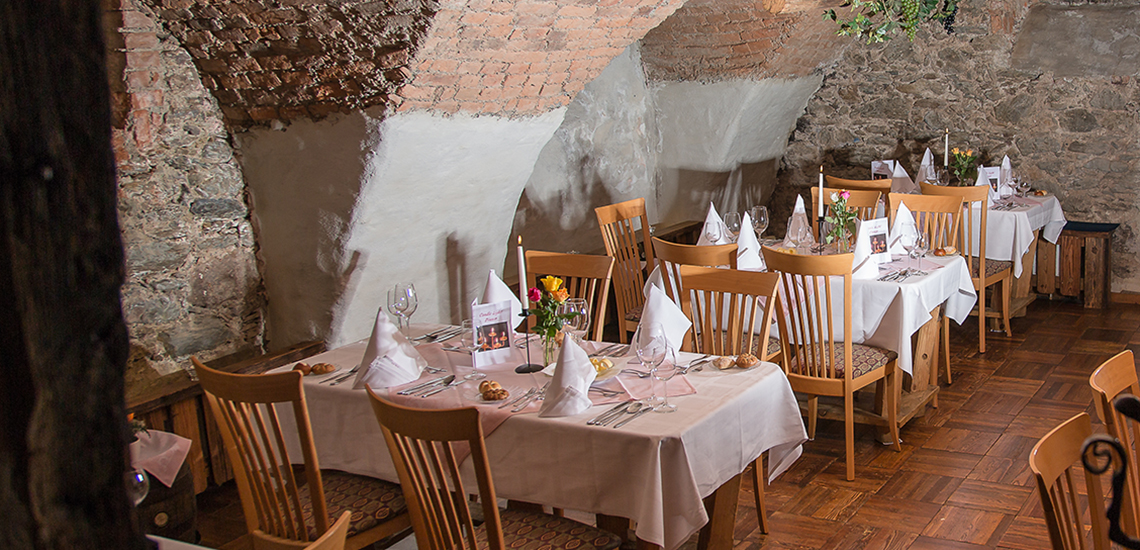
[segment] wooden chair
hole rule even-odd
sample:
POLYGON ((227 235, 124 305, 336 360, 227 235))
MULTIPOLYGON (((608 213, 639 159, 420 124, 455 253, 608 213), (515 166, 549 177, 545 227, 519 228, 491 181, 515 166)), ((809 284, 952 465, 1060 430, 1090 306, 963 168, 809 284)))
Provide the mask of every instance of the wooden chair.
MULTIPOLYGON (((1051 543, 1054 550, 1071 550, 1088 548, 1080 505, 1081 498, 1074 479, 1073 465, 1081 460, 1083 441, 1093 433, 1089 413, 1082 412, 1061 424, 1042 437, 1032 450, 1029 457, 1029 465, 1036 479, 1051 543)), ((1092 549, 1109 550, 1109 541, 1103 494, 1099 478, 1085 471, 1085 486, 1091 522, 1092 549)))
POLYGON ((400 486, 377 479, 334 471, 321 471, 313 442, 301 373, 296 371, 256 375, 230 374, 211 369, 192 357, 192 362, 221 433, 227 454, 232 466, 246 522, 251 533, 258 532, 256 539, 277 548, 303 548, 329 531, 331 516, 346 511, 353 512, 353 519, 348 526, 346 547, 355 550, 407 529, 410 523, 400 486), (281 428, 278 407, 286 404, 291 406, 299 437, 304 469, 304 483, 295 475, 281 428))
MULTIPOLYGON (((914 216, 918 230, 925 234, 930 251, 949 246, 958 247, 963 208, 961 197, 953 196, 922 195, 890 193, 890 219, 893 224, 900 204, 905 204, 914 216)), ((944 308, 939 319, 941 331, 942 361, 946 372, 947 384, 952 383, 949 349, 949 334, 950 320, 946 317, 944 308)), ((937 380, 936 365, 933 380, 937 380)))
POLYGON ((987 204, 989 190, 988 186, 970 186, 956 187, 931 185, 925 182, 919 182, 923 195, 956 196, 962 199, 961 229, 958 248, 970 264, 971 275, 978 295, 979 337, 979 353, 985 353, 986 320, 990 318, 1001 318, 1007 338, 1012 336, 1010 324, 1010 297, 1012 290, 1012 262, 986 259, 986 244, 988 209, 987 204), (986 307, 985 289, 998 284, 1000 282, 1000 291, 995 288, 995 292, 1000 292, 1000 310, 992 311, 986 307), (971 208, 978 208, 980 212, 980 225, 976 228, 978 245, 974 246, 975 234, 971 212, 971 208))
POLYGON ((405 493, 419 550, 476 550, 489 546, 490 550, 541 547, 572 548, 576 547, 604 550, 616 548, 620 542, 617 536, 566 518, 545 514, 540 511, 499 510, 487 457, 479 411, 473 407, 453 409, 416 409, 393 404, 369 390, 370 401, 383 433, 405 493), (474 526, 454 447, 462 444, 469 450, 483 512, 483 525, 474 526))
POLYGON ((828 175, 825 175, 825 187, 832 188, 854 190, 867 190, 878 191, 886 202, 886 207, 890 209, 889 196, 893 180, 889 178, 862 180, 857 180, 840 178, 828 175))
POLYGON ((608 255, 616 259, 613 280, 618 313, 619 339, 622 344, 628 341, 628 333, 636 330, 644 303, 643 289, 645 281, 644 265, 654 266, 654 253, 649 236, 649 226, 643 197, 632 200, 596 208, 595 211, 608 255), (643 264, 638 242, 644 243, 645 264, 643 264), (633 226, 636 219, 640 219, 640 228, 633 226), (636 234, 641 231, 641 238, 636 234))
POLYGON ((652 236, 653 246, 667 295, 675 302, 680 303, 679 299, 680 291, 675 286, 680 281, 678 271, 681 265, 691 265, 708 267, 727 266, 731 268, 736 268, 738 246, 736 244, 712 245, 699 246, 673 243, 652 236))
POLYGON ((846 446, 846 479, 854 481, 854 392, 873 383, 878 383, 876 395, 884 397, 886 410, 880 415, 875 415, 877 422, 887 425, 895 451, 901 451, 898 436, 897 405, 901 389, 896 363, 897 352, 852 342, 852 253, 821 256, 787 254, 765 247, 763 251, 768 270, 781 272, 779 297, 776 301, 783 366, 793 390, 808 395, 808 438, 814 438, 817 418, 819 396, 843 397, 846 446), (839 306, 832 298, 832 286, 841 280, 843 287, 842 317, 836 317, 834 309, 839 306), (837 318, 843 319, 842 342, 836 343, 838 327, 834 326, 837 318))
POLYGON ((1095 394, 1094 401, 1098 418, 1105 426, 1108 434, 1116 438, 1128 452, 1125 458, 1127 462, 1126 479, 1123 493, 1121 513, 1121 529, 1130 536, 1137 537, 1140 532, 1140 467, 1136 454, 1140 449, 1137 445, 1140 440, 1140 423, 1131 421, 1113 407, 1113 401, 1120 395, 1129 394, 1140 396, 1140 389, 1133 352, 1126 349, 1100 365, 1092 374, 1089 380, 1091 388, 1095 394))
MULTIPOLYGON (((878 202, 881 194, 878 190, 869 190, 830 188, 824 188, 824 204, 828 206, 833 205, 832 194, 847 190, 850 194, 847 203, 848 209, 856 211, 857 218, 861 220, 868 220, 876 218, 878 202)), ((811 190, 811 205, 817 205, 819 198, 819 189, 816 185, 811 190)), ((819 233, 819 218, 812 216, 813 229, 818 236, 819 233)))
MULTIPOLYGON (((779 340, 770 338, 770 332, 779 275, 771 272, 745 271, 686 265, 679 267, 679 280, 684 283, 680 298, 683 311, 693 324, 684 346, 686 351, 716 355, 737 355, 748 351, 766 362, 779 353, 779 340)), ((759 525, 763 534, 768 532, 764 494, 766 483, 760 456, 753 463, 754 492, 759 525)))
POLYGON ((540 278, 550 275, 562 278, 566 289, 571 298, 584 298, 590 308, 590 325, 593 329, 591 338, 596 341, 602 340, 607 305, 614 263, 614 257, 580 254, 571 254, 526 250, 527 282, 532 286, 542 287, 537 282, 540 278))
MULTIPOLYGON (((345 510, 338 519, 328 531, 310 544, 304 547, 305 550, 344 550, 347 532, 351 520, 352 512, 345 510)), ((252 550, 270 550, 276 547, 273 538, 265 538, 263 533, 259 530, 254 530, 252 534, 252 550)))

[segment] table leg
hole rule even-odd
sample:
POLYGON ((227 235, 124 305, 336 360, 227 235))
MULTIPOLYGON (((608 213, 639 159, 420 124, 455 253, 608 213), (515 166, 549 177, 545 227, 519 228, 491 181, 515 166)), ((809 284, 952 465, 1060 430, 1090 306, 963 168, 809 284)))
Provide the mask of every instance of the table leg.
MULTIPOLYGON (((1034 237, 1029 248, 1023 256, 1022 261, 1023 270, 1021 276, 1013 279, 1013 287, 1010 302, 1010 317, 1024 317, 1027 305, 1036 299, 1036 293, 1032 292, 1032 280, 1033 270, 1036 260, 1037 247, 1040 231, 1034 231, 1034 237)), ((991 319, 991 324, 1000 328, 1000 319, 991 319)))
POLYGON ((621 517, 602 514, 595 514, 596 525, 598 528, 617 535, 624 544, 628 539, 628 534, 631 523, 629 519, 621 517))
POLYGON ((738 474, 723 484, 711 495, 704 499, 705 506, 709 521, 700 531, 697 550, 731 550, 733 546, 733 535, 742 474, 738 474))
MULTIPOLYGON (((897 419, 900 429, 913 418, 924 416, 927 403, 937 403, 937 395, 939 390, 937 372, 939 345, 939 318, 941 314, 941 306, 936 306, 930 313, 931 319, 924 324, 912 338, 912 372, 909 377, 900 371, 903 376, 902 391, 897 397, 898 407, 897 419)), ((879 440, 885 444, 890 444, 889 430, 883 427, 879 434, 879 440)), ((882 401, 876 399, 876 409, 881 407, 882 401)))

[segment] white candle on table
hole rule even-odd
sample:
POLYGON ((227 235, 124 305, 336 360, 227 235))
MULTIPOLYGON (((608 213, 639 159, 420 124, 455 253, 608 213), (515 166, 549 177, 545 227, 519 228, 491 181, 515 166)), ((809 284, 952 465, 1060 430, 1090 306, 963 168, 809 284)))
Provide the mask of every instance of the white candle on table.
POLYGON ((948 167, 949 141, 949 133, 947 127, 945 131, 944 152, 944 167, 948 167))
POLYGON ((824 215, 824 183, 823 164, 820 168, 819 181, 818 205, 817 212, 817 217, 822 218, 824 215))
POLYGON ((525 256, 522 244, 521 234, 518 238, 518 247, 517 247, 519 279, 519 299, 524 310, 529 310, 529 301, 527 295, 527 273, 525 263, 525 256))

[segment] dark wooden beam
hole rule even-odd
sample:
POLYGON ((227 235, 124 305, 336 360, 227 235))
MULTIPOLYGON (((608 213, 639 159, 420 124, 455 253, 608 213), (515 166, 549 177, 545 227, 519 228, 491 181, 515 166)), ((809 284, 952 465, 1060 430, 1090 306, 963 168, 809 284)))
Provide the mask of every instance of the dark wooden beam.
POLYGON ((123 390, 128 341, 118 292, 124 276, 123 255, 116 215, 116 188, 108 88, 101 23, 101 3, 84 0, 8 0, 0 3, 0 380, 5 394, 0 399, 0 518, 0 547, 12 549, 67 548, 144 548, 125 492, 126 436, 123 390))

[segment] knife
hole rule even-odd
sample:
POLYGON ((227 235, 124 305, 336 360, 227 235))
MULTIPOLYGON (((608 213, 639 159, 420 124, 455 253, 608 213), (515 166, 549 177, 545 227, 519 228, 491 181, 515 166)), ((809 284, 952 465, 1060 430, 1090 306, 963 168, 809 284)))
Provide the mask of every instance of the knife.
POLYGON ((603 423, 604 419, 614 414, 622 412, 635 400, 631 399, 620 403, 609 410, 595 417, 587 422, 588 425, 595 425, 603 423))
POLYGON ((612 427, 615 428, 619 428, 627 423, 652 410, 654 407, 647 407, 630 416, 630 417, 619 422, 612 427))
POLYGON ((537 389, 532 387, 526 392, 520 396, 515 399, 502 404, 497 408, 502 409, 514 405, 517 403, 533 394, 537 389))
MULTIPOLYGON (((424 398, 441 392, 449 388, 454 387, 460 385, 457 383, 453 383, 455 377, 453 374, 446 383, 429 391, 419 394, 419 397, 424 398)), ((462 380, 459 382, 462 383, 462 380)))
POLYGON ((447 375, 443 377, 437 378, 409 388, 397 392, 398 395, 407 395, 419 390, 435 385, 447 379, 447 375))

